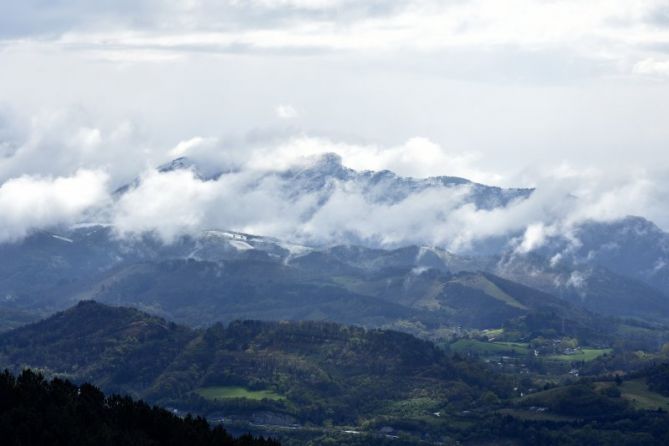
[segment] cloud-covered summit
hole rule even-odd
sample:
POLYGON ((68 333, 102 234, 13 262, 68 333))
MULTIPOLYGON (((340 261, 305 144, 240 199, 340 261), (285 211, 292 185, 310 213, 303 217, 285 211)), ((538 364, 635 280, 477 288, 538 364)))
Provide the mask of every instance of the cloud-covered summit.
POLYGON ((448 150, 427 138, 411 138, 401 144, 388 146, 313 136, 300 132, 251 132, 242 138, 193 136, 163 148, 131 121, 112 122, 81 110, 41 113, 26 122, 8 113, 3 121, 0 166, 0 207, 4 217, 0 225, 0 241, 16 241, 35 231, 83 222, 113 225, 117 234, 125 238, 150 231, 169 243, 186 234, 195 234, 208 229, 226 229, 319 245, 346 242, 371 246, 432 245, 458 252, 499 248, 500 244, 522 253, 535 250, 555 235, 572 233, 583 221, 610 221, 630 215, 646 216, 666 230, 669 224, 665 203, 669 192, 662 168, 656 171, 629 169, 610 174, 610 170, 579 169, 566 163, 550 170, 526 172, 509 179, 478 167, 480 156, 448 150))
POLYGON ((400 0, 392 1, 313 0, 189 1, 86 2, 70 0, 46 3, 29 0, 0 5, 0 240, 17 240, 33 231, 83 221, 113 224, 121 237, 151 230, 167 241, 208 228, 223 228, 322 244, 345 240, 372 245, 433 244, 461 252, 495 240, 519 252, 533 251, 557 234, 570 234, 584 221, 612 221, 628 215, 641 215, 669 230, 669 157, 665 154, 669 137, 669 71, 667 11, 664 0, 596 1, 555 0, 469 1, 400 0), (537 188, 531 194, 513 189, 537 188))

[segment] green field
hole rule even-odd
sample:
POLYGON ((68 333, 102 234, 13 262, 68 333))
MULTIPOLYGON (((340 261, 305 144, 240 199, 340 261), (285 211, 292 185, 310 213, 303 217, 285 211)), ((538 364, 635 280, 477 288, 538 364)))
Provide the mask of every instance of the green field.
POLYGON ((204 387, 196 389, 195 392, 206 399, 215 400, 237 398, 241 398, 253 400, 261 400, 265 399, 278 401, 285 400, 285 397, 269 390, 264 390, 254 391, 246 389, 242 387, 234 386, 218 386, 214 387, 204 387))
MULTIPOLYGON (((488 342, 470 339, 460 339, 450 344, 450 349, 455 352, 461 353, 465 352, 474 353, 484 356, 499 355, 527 355, 530 351, 529 347, 527 343, 506 342, 488 342)), ((548 360, 570 362, 583 361, 591 361, 605 354, 612 353, 611 349, 584 348, 574 354, 570 355, 558 354, 543 357, 548 360)))
POLYGON ((528 345, 523 343, 503 342, 486 342, 468 339, 461 339, 449 345, 451 349, 456 352, 471 352, 486 355, 512 354, 525 355, 528 353, 528 345))
POLYGON ((534 421, 557 421, 555 422, 574 421, 573 417, 564 416, 548 412, 539 412, 528 410, 513 408, 506 408, 497 411, 497 413, 504 415, 510 415, 518 419, 534 421))
POLYGON ((483 334, 490 339, 492 338, 501 336, 504 332, 504 328, 499 328, 497 329, 487 329, 483 330, 483 334))
POLYGON ((608 354, 612 352, 612 349, 602 349, 584 348, 577 353, 570 355, 550 355, 546 358, 553 360, 565 361, 569 362, 582 361, 591 361, 605 354, 608 354))
POLYGON ((630 381, 625 381, 620 387, 622 397, 632 402, 635 407, 639 409, 656 410, 659 406, 665 410, 669 410, 669 398, 649 390, 644 380, 632 380, 630 381))
POLYGON ((480 290, 489 296, 506 304, 512 307, 524 310, 527 310, 527 307, 502 290, 495 284, 482 275, 478 275, 474 276, 468 276, 456 279, 455 282, 458 282, 465 286, 480 290))
POLYGON ((395 402, 389 405, 388 409, 390 413, 400 416, 404 416, 411 415, 415 416, 420 415, 431 414, 438 410, 443 403, 442 401, 437 400, 427 397, 419 397, 417 398, 409 399, 395 402))

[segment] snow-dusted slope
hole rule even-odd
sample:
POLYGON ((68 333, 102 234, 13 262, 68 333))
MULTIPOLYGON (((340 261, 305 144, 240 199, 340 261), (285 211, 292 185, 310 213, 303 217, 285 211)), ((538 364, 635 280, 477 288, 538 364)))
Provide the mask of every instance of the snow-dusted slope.
MULTIPOLYGON (((536 249, 523 253, 517 249, 519 232, 499 237, 488 251, 474 250, 466 256, 429 243, 395 244, 392 248, 371 242, 366 245, 344 233, 332 243, 302 243, 214 227, 208 230, 192 230, 167 242, 154 233, 124 234, 120 236, 113 226, 86 224, 32 235, 20 243, 0 245, 0 296, 7 301, 15 301, 23 296, 45 296, 49 289, 79 286, 91 277, 130 263, 169 261, 173 259, 217 263, 229 261, 271 262, 321 277, 354 271, 370 275, 385 271, 418 274, 431 270, 446 273, 485 271, 580 303, 591 309, 617 315, 660 312, 669 319, 669 235, 648 221, 636 216, 607 222, 589 221, 570 227, 568 234, 553 233, 536 249)), ((532 189, 504 189, 477 184, 461 178, 437 177, 422 179, 402 177, 388 171, 358 171, 345 167, 337 155, 326 154, 296 167, 285 170, 259 172, 258 182, 272 179, 280 199, 299 201, 305 195, 318 198, 304 211, 314 213, 343 190, 368 202, 393 205, 425 192, 448 195, 457 189, 466 206, 490 210, 526 199, 534 193, 532 189)), ((187 170, 203 182, 215 181, 229 173, 212 173, 212 168, 185 158, 180 158, 158 168, 163 173, 187 170)), ((116 191, 119 200, 143 180, 116 191)), ((228 212, 237 212, 232 205, 228 212)), ((418 217, 415 224, 424 224, 418 217)), ((252 180, 247 187, 255 187, 252 180)))

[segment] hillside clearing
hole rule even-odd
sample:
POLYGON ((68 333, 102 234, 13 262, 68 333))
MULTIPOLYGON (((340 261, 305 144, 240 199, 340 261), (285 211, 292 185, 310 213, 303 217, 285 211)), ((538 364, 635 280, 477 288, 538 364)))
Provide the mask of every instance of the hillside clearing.
POLYGON ((215 386, 211 387, 204 387, 196 389, 195 392, 206 399, 213 400, 240 398, 260 401, 265 399, 278 401, 285 400, 285 397, 270 390, 258 390, 256 391, 237 386, 215 386))

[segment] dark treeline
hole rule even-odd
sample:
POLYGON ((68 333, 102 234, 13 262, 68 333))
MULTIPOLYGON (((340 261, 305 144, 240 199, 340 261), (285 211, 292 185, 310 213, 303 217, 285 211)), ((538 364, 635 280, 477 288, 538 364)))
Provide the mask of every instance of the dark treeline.
POLYGON ((669 420, 665 413, 655 412, 630 412, 617 416, 603 416, 596 420, 584 420, 569 422, 539 421, 521 420, 506 416, 490 417, 470 432, 471 438, 506 438, 516 440, 518 445, 529 446, 541 445, 546 446, 656 446, 669 444, 669 420))
POLYGON ((209 446, 279 446, 278 442, 248 435, 233 439, 222 427, 211 428, 204 418, 189 416, 180 418, 165 410, 125 396, 106 396, 97 388, 88 384, 78 386, 61 379, 46 380, 41 374, 26 370, 16 377, 7 371, 0 375, 0 438, 3 446, 59 445, 76 446, 80 445, 103 446, 131 445, 136 446, 170 445, 209 446))
POLYGON ((669 363, 664 363, 648 368, 645 372, 647 385, 650 389, 665 396, 669 396, 669 363))

